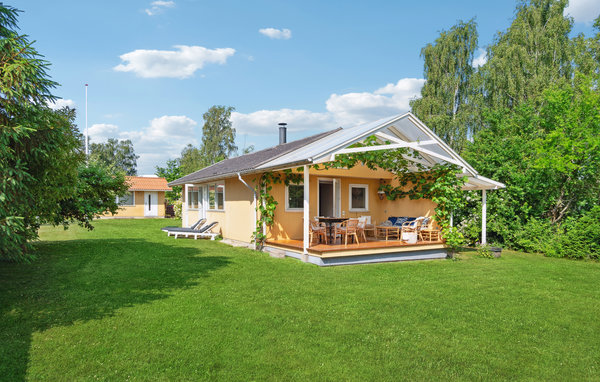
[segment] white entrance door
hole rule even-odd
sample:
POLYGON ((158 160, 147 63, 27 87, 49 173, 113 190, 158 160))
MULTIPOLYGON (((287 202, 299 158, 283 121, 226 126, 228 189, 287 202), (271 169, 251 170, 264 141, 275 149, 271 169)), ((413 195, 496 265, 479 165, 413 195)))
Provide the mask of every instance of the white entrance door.
POLYGON ((150 217, 154 217, 158 216, 158 199, 157 192, 144 192, 144 216, 150 217))

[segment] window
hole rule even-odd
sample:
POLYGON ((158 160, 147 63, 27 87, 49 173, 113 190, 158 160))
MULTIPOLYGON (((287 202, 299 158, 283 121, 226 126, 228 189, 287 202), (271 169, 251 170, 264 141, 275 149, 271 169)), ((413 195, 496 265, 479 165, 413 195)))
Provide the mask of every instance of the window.
POLYGON ((199 198, 199 187, 188 187, 187 203, 188 209, 198 209, 199 205, 198 206, 199 198))
POLYGON ((349 187, 349 199, 350 203, 349 210, 352 211, 368 211, 368 185, 350 184, 349 187))
POLYGON ((224 210, 224 188, 225 188, 223 184, 219 185, 217 185, 216 199, 217 209, 220 210, 224 210))
POLYGON ((304 185, 302 184, 296 185, 298 184, 289 184, 286 188, 286 204, 285 209, 288 211, 303 211, 304 193, 304 185))
POLYGON ((119 206, 133 206, 135 205, 133 192, 129 192, 124 195, 125 196, 118 197, 117 195, 116 201, 119 206))
POLYGON ((225 188, 224 184, 219 184, 216 183, 208 185, 208 202, 210 210, 224 210, 224 200, 225 188))

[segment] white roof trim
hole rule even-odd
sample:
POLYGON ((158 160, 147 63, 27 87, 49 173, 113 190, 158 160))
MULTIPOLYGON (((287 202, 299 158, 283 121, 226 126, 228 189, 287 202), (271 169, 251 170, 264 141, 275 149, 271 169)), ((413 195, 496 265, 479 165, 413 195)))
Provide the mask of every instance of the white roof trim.
POLYGON ((462 158, 415 116, 411 112, 342 130, 326 136, 312 143, 264 163, 257 167, 254 171, 279 169, 301 164, 313 164, 334 161, 336 154, 344 154, 380 150, 387 150, 408 147, 418 152, 422 158, 413 158, 404 154, 405 159, 428 166, 432 166, 441 161, 454 164, 463 168, 463 175, 468 176, 469 180, 464 189, 492 189, 505 188, 503 184, 478 175, 477 171, 462 158), (376 136, 378 142, 383 143, 384 139, 393 143, 356 148, 347 148, 353 144, 361 141, 372 135, 376 136), (432 146, 426 149, 422 146, 432 146), (385 131, 387 128, 390 134, 385 131))

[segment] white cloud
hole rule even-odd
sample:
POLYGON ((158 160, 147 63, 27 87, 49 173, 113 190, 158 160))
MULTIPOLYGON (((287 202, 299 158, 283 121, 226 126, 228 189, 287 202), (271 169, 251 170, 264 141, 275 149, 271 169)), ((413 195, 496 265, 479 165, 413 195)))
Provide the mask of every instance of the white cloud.
POLYGON ((150 16, 153 16, 161 13, 167 8, 171 8, 175 7, 175 2, 173 1, 163 1, 157 0, 159 1, 153 1, 150 5, 152 6, 149 8, 145 9, 146 14, 150 16))
MULTIPOLYGON (((94 124, 88 128, 88 134, 90 142, 95 143, 100 143, 105 141, 109 138, 119 138, 119 129, 117 125, 100 123, 101 124, 94 124)), ((84 126, 81 132, 85 134, 85 128, 84 126)))
POLYGON ((290 39, 292 36, 291 30, 289 29, 264 28, 260 28, 258 32, 272 39, 290 39))
POLYGON ((472 65, 475 69, 476 68, 483 66, 487 61, 487 53, 485 50, 481 49, 479 49, 479 54, 478 56, 474 58, 472 65))
POLYGON ((138 173, 143 174, 150 174, 154 172, 154 165, 163 165, 169 159, 178 157, 182 149, 188 144, 199 145, 197 138, 200 134, 197 127, 197 122, 186 116, 169 116, 165 115, 151 120, 149 126, 139 131, 121 132, 120 139, 131 139, 136 153, 140 157, 137 162, 138 166, 138 173))
POLYGON ((179 156, 182 149, 188 144, 199 145, 197 138, 200 134, 197 122, 186 116, 169 116, 165 115, 151 120, 149 126, 137 131, 121 131, 117 125, 109 124, 94 124, 89 129, 90 141, 96 143, 103 142, 110 138, 116 138, 120 140, 131 139, 135 152, 140 157, 137 161, 138 174, 152 174, 156 165, 162 166, 168 160, 179 156))
POLYGON ((326 102, 327 110, 332 114, 335 121, 344 126, 351 126, 385 117, 391 115, 405 113, 410 109, 409 101, 414 98, 419 97, 421 89, 425 82, 425 79, 409 78, 400 79, 396 84, 391 83, 372 92, 348 93, 339 95, 333 93, 326 102))
POLYGON ((414 78, 404 78, 395 83, 391 83, 372 92, 332 94, 326 102, 327 112, 314 112, 307 110, 297 109, 261 110, 246 114, 237 112, 232 113, 232 123, 239 136, 245 135, 252 136, 268 136, 275 137, 277 133, 277 124, 281 122, 288 122, 288 132, 305 132, 297 136, 303 136, 310 132, 317 132, 332 129, 339 126, 350 127, 392 115, 405 113, 410 109, 409 100, 418 97, 425 80, 414 78))
POLYGON ((63 108, 64 107, 74 108, 75 107, 75 103, 73 100, 69 99, 58 99, 53 102, 48 102, 48 107, 49 107, 54 110, 58 110, 63 108))
POLYGON ((306 110, 282 109, 278 110, 262 110, 247 114, 233 112, 231 117, 233 127, 235 128, 238 135, 246 134, 253 135, 272 135, 277 133, 278 123, 283 122, 288 123, 288 132, 301 131, 320 130, 334 128, 335 124, 330 114, 326 113, 317 113, 306 110))
POLYGON ((134 72, 137 76, 145 78, 156 78, 163 77, 184 79, 191 76, 198 70, 203 68, 206 63, 225 64, 227 59, 235 53, 235 49, 229 48, 208 49, 200 46, 194 46, 178 45, 173 47, 178 50, 146 50, 140 49, 121 55, 120 58, 124 63, 117 65, 113 69, 117 71, 128 72, 134 72))
POLYGON ((596 0, 570 0, 568 7, 565 8, 564 13, 565 15, 569 15, 573 17, 575 22, 581 23, 590 24, 600 15, 600 1, 596 0))

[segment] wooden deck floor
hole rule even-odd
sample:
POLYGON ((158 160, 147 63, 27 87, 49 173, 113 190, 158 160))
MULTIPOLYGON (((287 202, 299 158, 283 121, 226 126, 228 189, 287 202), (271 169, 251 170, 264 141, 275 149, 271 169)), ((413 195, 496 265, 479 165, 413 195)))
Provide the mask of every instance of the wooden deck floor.
MULTIPOLYGON (((400 251, 413 251, 421 249, 428 249, 433 246, 438 247, 444 244, 442 241, 422 241, 415 244, 409 244, 405 242, 397 240, 388 240, 388 241, 369 238, 367 242, 363 242, 356 244, 349 244, 346 246, 342 243, 336 242, 336 244, 314 244, 308 248, 310 254, 325 255, 349 251, 353 252, 360 251, 360 252, 373 250, 390 249, 394 249, 400 251)), ((298 240, 289 239, 285 240, 268 240, 266 245, 273 245, 299 251, 303 251, 303 240, 298 240)))

